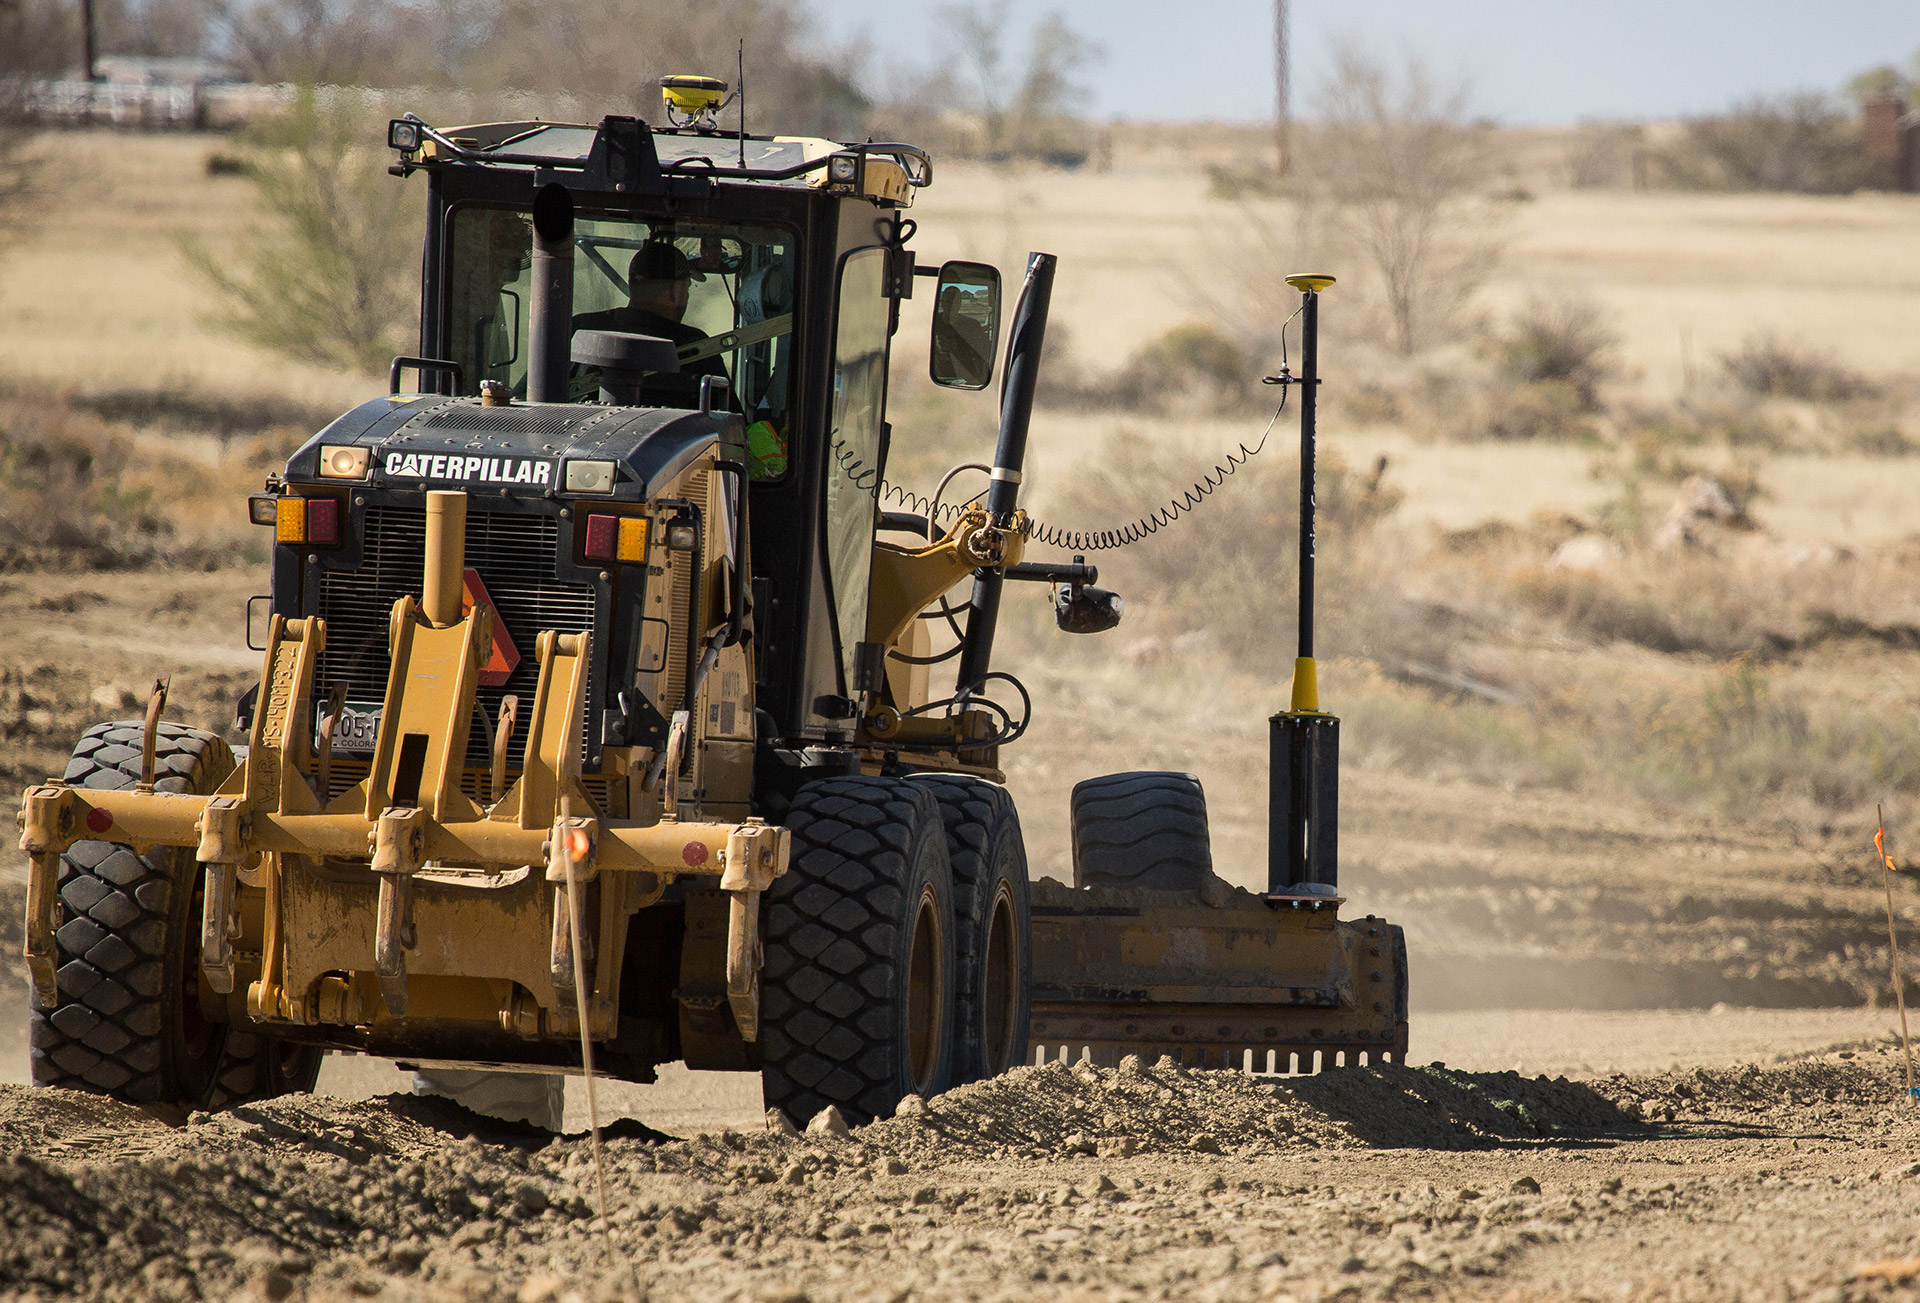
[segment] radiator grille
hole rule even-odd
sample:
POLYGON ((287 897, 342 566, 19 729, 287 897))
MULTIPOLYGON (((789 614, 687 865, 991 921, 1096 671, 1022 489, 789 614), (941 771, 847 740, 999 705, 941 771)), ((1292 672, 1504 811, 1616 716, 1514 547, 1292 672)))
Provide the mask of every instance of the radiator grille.
MULTIPOLYGON (((508 753, 510 766, 516 769, 524 752, 538 673, 534 641, 540 630, 591 631, 596 600, 591 585, 561 582, 554 575, 559 523, 553 516, 470 510, 467 518, 466 563, 480 575, 522 658, 504 686, 480 686, 477 697, 486 721, 495 720, 503 695, 518 695, 521 707, 508 753)), ((359 570, 323 573, 318 614, 326 621, 326 649, 318 659, 314 697, 323 701, 331 683, 346 681, 350 703, 363 709, 383 702, 389 669, 388 625, 392 604, 403 595, 419 594, 424 558, 425 507, 373 506, 365 508, 365 546, 359 570)), ((485 767, 489 760, 489 725, 477 717, 469 739, 466 764, 485 767)), ((591 677, 586 688, 581 734, 583 759, 589 734, 585 726, 598 706, 591 677)))
MULTIPOLYGON (((601 814, 608 817, 623 817, 627 814, 624 792, 619 793, 616 801, 615 779, 607 776, 587 775, 580 778, 580 786, 596 804, 601 814)), ((332 763, 325 800, 330 801, 367 779, 371 764, 365 760, 349 758, 335 758, 332 763)), ((462 774, 460 786, 463 793, 478 804, 485 806, 490 802, 489 774, 480 768, 467 768, 462 774)))

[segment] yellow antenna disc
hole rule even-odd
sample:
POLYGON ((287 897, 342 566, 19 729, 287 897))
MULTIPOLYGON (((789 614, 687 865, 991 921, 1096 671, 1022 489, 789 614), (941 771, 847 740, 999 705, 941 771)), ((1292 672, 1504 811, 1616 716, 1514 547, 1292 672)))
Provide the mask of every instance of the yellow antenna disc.
POLYGON ((667 106, 683 114, 695 114, 713 110, 719 106, 728 89, 728 84, 721 80, 702 76, 672 75, 660 79, 663 100, 667 106))
POLYGON ((1304 292, 1319 293, 1336 283, 1336 278, 1326 274, 1295 274, 1287 277, 1286 282, 1295 289, 1304 292))

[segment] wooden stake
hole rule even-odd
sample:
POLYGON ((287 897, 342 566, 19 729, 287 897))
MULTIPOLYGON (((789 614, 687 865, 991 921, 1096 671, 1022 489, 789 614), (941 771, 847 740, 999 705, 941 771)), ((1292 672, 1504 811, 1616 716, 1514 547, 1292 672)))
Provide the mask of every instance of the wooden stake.
POLYGON ((1885 849, 1884 815, 1882 807, 1877 804, 1877 826, 1874 843, 1882 864, 1888 922, 1892 975, 1900 1021, 1906 1077, 1907 1098, 1910 1103, 1918 1098, 1915 1093, 1913 1062, 1898 954, 1894 907, 1891 891, 1891 879, 1896 867, 1885 849))

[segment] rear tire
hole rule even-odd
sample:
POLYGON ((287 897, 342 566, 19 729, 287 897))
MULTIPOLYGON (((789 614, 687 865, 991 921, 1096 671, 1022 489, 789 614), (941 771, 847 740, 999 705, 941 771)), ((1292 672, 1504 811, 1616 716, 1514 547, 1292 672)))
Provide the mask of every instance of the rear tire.
POLYGON ((1196 775, 1171 772, 1128 772, 1088 779, 1074 786, 1071 799, 1075 887, 1093 886, 1171 891, 1198 891, 1212 871, 1204 791, 1196 775))
POLYGON ((998 1075, 1024 1063, 1029 1039, 1032 968, 1028 865, 1015 803, 1006 789, 968 775, 922 774, 912 780, 929 788, 939 800, 955 882, 959 984, 956 1081, 962 1083, 998 1075))
POLYGON ((899 780, 849 776, 810 783, 797 794, 784 823, 794 837, 791 865, 767 893, 760 1041, 764 1102, 802 1125, 827 1106, 837 1106, 851 1125, 891 1115, 903 1096, 939 1094, 953 1083, 957 978, 953 881, 939 806, 927 787, 899 780))
MULTIPOLYGON (((323 1052, 201 1017, 198 995, 198 931, 202 877, 191 849, 158 847, 143 857, 123 843, 77 842, 62 858, 58 882, 62 920, 56 932, 58 1001, 54 1010, 29 1010, 31 1076, 34 1084, 105 1094, 131 1102, 211 1109, 312 1088, 323 1052)), ((156 791, 210 794, 235 767, 231 750, 216 733, 161 722, 156 747, 156 791)), ((128 789, 140 781, 142 721, 97 724, 78 743, 63 780, 80 788, 128 789)))

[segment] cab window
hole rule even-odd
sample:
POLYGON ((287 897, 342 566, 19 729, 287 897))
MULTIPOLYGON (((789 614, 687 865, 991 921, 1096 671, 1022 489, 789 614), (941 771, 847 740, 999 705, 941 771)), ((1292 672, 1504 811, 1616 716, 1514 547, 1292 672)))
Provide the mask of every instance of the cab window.
POLYGON ((829 463, 826 476, 827 555, 833 590, 842 669, 848 693, 852 693, 855 645, 865 637, 886 394, 888 332, 891 302, 885 294, 886 251, 879 247, 854 252, 843 259, 837 292, 829 463))
MULTIPOLYGON (((648 377, 641 390, 641 402, 651 406, 696 408, 702 375, 724 376, 731 384, 730 404, 748 424, 749 462, 756 479, 780 478, 788 466, 790 360, 794 346, 796 246, 792 232, 772 225, 697 220, 578 216, 575 225, 573 328, 627 331, 670 339, 680 350, 681 372, 648 377)), ((470 205, 455 210, 448 249, 449 357, 461 363, 472 393, 481 380, 499 380, 524 397, 530 349, 531 224, 525 211, 470 205)), ((593 368, 576 366, 571 380, 574 401, 594 401, 599 377, 593 368)))

